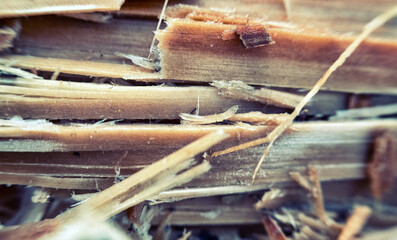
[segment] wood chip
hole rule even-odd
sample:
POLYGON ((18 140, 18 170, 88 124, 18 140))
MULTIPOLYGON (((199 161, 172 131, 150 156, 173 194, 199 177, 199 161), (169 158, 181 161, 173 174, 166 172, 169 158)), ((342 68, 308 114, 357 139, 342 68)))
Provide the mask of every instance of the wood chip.
POLYGON ((236 33, 238 34, 240 39, 242 43, 245 48, 252 48, 261 47, 267 45, 276 43, 271 39, 271 38, 267 30, 263 25, 258 24, 256 25, 251 25, 241 26, 237 27, 236 33))
POLYGON ((203 116, 181 113, 180 116, 182 120, 182 124, 192 124, 196 125, 209 124, 214 123, 221 122, 230 118, 236 113, 238 109, 238 105, 236 105, 223 112, 223 113, 211 115, 203 116))

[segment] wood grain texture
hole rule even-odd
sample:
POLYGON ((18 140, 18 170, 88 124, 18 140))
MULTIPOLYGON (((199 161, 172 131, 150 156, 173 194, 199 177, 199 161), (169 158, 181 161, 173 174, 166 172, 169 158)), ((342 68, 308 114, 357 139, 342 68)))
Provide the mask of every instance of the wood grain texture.
MULTIPOLYGON (((196 86, 181 87, 155 86, 140 87, 134 86, 116 86, 105 84, 81 83, 61 81, 22 79, 0 79, 0 117, 9 118, 16 115, 23 118, 66 119, 129 119, 133 120, 144 119, 180 119, 179 114, 192 112, 198 108, 201 115, 208 115, 222 112, 235 105, 239 106, 240 112, 260 111, 267 112, 285 112, 286 110, 262 104, 222 97, 215 88, 196 86)), ((315 108, 309 109, 314 111, 318 104, 313 104, 315 108)), ((338 106, 343 108, 343 104, 338 106)))
MULTIPOLYGON (((161 53, 162 78, 168 78, 201 81, 214 81, 219 79, 244 81, 250 84, 303 88, 310 88, 355 38, 309 30, 269 27, 268 32, 276 44, 250 49, 241 48, 240 39, 222 40, 223 32, 232 30, 236 26, 228 24, 196 21, 175 18, 167 21, 168 25, 166 29, 156 33, 156 37, 159 41, 159 49, 161 53)), ((394 57, 397 53, 397 42, 378 39, 369 39, 348 59, 342 68, 337 71, 323 88, 329 90, 374 93, 384 93, 397 94, 396 72, 397 66, 394 57)))
MULTIPOLYGON (((7 178, 13 174, 31 176, 62 177, 63 181, 59 181, 58 188, 82 188, 68 180, 83 176, 79 181, 98 179, 109 185, 119 177, 126 177, 184 145, 216 129, 223 129, 232 136, 219 147, 215 147, 211 151, 244 142, 259 135, 264 136, 270 129, 266 127, 256 127, 242 128, 238 126, 200 126, 128 125, 127 126, 77 127, 65 127, 57 128, 50 127, 32 129, 13 127, 1 127, 0 132, 2 137, 0 142, 2 175, 1 182, 23 184, 19 178, 7 178), (120 168, 120 175, 116 175, 116 168, 120 168)), ((366 177, 367 156, 376 133, 380 129, 389 130, 392 135, 396 135, 396 121, 391 120, 332 123, 330 122, 296 123, 281 137, 258 174, 256 184, 266 186, 293 182, 288 173, 294 170, 304 175, 307 171, 306 166, 310 164, 315 165, 319 172, 320 180, 325 181, 347 179, 361 179, 366 177)), ((191 183, 190 187, 242 186, 250 184, 252 172, 265 147, 261 146, 245 150, 211 159, 212 171, 191 183)), ((50 185, 54 186, 53 180, 50 185)))
POLYGON ((121 63, 125 62, 130 64, 130 60, 116 56, 114 52, 120 52, 126 54, 132 54, 146 57, 149 52, 150 44, 153 37, 153 32, 156 28, 157 21, 149 19, 113 19, 108 23, 98 23, 80 20, 59 16, 36 16, 21 20, 22 30, 19 39, 15 42, 15 46, 19 55, 32 55, 30 56, 70 59, 114 63, 121 63))

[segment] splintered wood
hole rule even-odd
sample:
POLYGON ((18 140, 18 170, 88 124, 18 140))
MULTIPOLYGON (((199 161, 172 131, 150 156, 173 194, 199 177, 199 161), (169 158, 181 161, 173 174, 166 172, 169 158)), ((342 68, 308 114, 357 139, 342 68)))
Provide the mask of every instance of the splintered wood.
POLYGON ((260 1, 244 0, 187 0, 103 1, 81 0, 16 0, 4 2, 0 10, 0 154, 0 194, 6 196, 0 202, 0 239, 68 239, 87 238, 92 233, 111 239, 152 239, 189 239, 204 238, 288 240, 352 240, 358 237, 371 237, 374 230, 395 226, 395 194, 387 194, 396 190, 397 88, 397 34, 396 21, 384 24, 397 15, 397 4, 392 0, 345 1, 267 0, 260 1), (264 225, 252 233, 245 233, 260 224, 264 225), (114 228, 108 222, 115 222, 121 229, 114 228), (40 222, 19 225, 32 220, 40 222), (27 188, 7 185, 23 185, 27 188))
MULTIPOLYGON (((110 123, 85 124, 66 126, 42 120, 25 120, 14 118, 10 120, 1 120, 0 125, 0 145, 1 149, 0 156, 0 182, 8 184, 22 184, 69 189, 102 189, 114 183, 115 167, 122 157, 125 156, 119 165, 121 169, 120 176, 127 177, 155 161, 196 139, 220 128, 232 136, 220 145, 214 148, 210 152, 254 139, 259 134, 267 134, 274 129, 275 124, 254 126, 246 124, 228 125, 218 125, 124 124, 110 123)), ((392 120, 374 120, 357 122, 297 122, 285 133, 272 153, 272 162, 264 166, 257 178, 258 187, 266 188, 272 186, 271 182, 292 182, 287 172, 298 171, 301 165, 316 162, 321 166, 321 180, 334 180, 366 179, 366 169, 367 153, 369 149, 367 142, 371 142, 371 133, 380 128, 386 129, 397 138, 396 122, 392 120)), ((243 186, 248 189, 251 181, 251 171, 257 163, 257 158, 263 153, 263 148, 259 147, 211 159, 212 173, 193 182, 188 186, 201 189, 206 187, 243 186)), ((226 188, 227 192, 234 188, 226 188)))
POLYGON ((105 219, 141 202, 165 190, 187 182, 197 176, 207 172, 210 168, 209 162, 205 162, 179 175, 178 173, 192 165, 192 158, 199 153, 205 151, 209 148, 230 136, 222 131, 218 131, 207 135, 179 150, 142 170, 119 183, 97 194, 80 205, 61 215, 61 220, 70 219, 76 217, 79 213, 86 212, 90 213, 97 217, 100 216, 105 219))
POLYGON ((264 160, 274 143, 277 138, 291 125, 294 119, 298 116, 305 105, 318 93, 320 89, 326 82, 333 72, 337 70, 341 66, 345 63, 346 60, 370 34, 389 20, 394 17, 397 13, 397 5, 388 10, 374 19, 365 26, 363 32, 352 42, 332 65, 328 69, 325 73, 299 103, 291 114, 289 119, 282 123, 278 126, 269 134, 264 138, 260 138, 256 140, 233 147, 220 152, 215 153, 214 156, 224 154, 254 146, 266 143, 269 143, 258 163, 258 164, 254 171, 252 179, 252 184, 254 184, 255 178, 258 171, 264 160))
MULTIPOLYGON (((169 9, 167 17, 167 27, 163 30, 156 32, 156 36, 161 57, 161 73, 163 78, 211 82, 228 76, 232 80, 238 80, 253 84, 276 86, 288 86, 298 88, 309 88, 315 83, 315 79, 326 71, 327 67, 333 63, 348 45, 355 41, 355 37, 340 36, 303 28, 289 28, 269 24, 250 18, 242 17, 236 14, 217 12, 203 9, 180 6, 169 9), (236 32, 240 24, 269 26, 267 32, 276 43, 249 49, 242 47, 241 40, 236 32), (316 68, 311 64, 316 61, 316 68), (306 72, 302 69, 312 69, 306 72), (216 67, 222 65, 222 68, 216 67)), ((350 60, 346 62, 345 66, 333 75, 331 82, 327 83, 326 88, 332 90, 362 92, 375 92, 384 93, 394 91, 386 86, 396 87, 397 82, 393 81, 396 67, 393 59, 397 52, 397 43, 393 41, 385 41, 378 39, 366 39, 362 46, 350 60), (373 79, 378 79, 375 86, 373 79), (368 69, 378 69, 373 72, 368 69)))
MULTIPOLYGON (((44 221, 43 223, 45 231, 42 233, 36 229, 32 229, 33 233, 42 235, 61 230, 80 218, 82 215, 85 218, 92 218, 97 221, 101 222, 112 216, 140 203, 167 189, 189 182, 194 178, 206 172, 210 169, 210 164, 206 161, 194 167, 190 168, 194 161, 193 157, 229 137, 229 135, 224 132, 220 130, 209 134, 193 142, 170 155, 149 166, 119 183, 112 186, 103 191, 96 194, 85 201, 81 204, 59 215, 56 219, 44 221), (55 224, 56 228, 51 228, 51 226, 55 224), (185 172, 179 173, 184 170, 185 172)), ((21 231, 25 231, 22 227, 21 231)))

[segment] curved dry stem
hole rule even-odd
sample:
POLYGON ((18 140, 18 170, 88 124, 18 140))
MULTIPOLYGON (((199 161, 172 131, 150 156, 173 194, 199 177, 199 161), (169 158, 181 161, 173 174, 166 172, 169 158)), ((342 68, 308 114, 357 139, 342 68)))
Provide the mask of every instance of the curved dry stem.
POLYGON ((274 138, 269 144, 263 154, 255 169, 253 174, 252 179, 251 185, 254 185, 254 182, 257 174, 263 162, 264 162, 265 158, 270 150, 270 149, 272 146, 275 140, 274 138))

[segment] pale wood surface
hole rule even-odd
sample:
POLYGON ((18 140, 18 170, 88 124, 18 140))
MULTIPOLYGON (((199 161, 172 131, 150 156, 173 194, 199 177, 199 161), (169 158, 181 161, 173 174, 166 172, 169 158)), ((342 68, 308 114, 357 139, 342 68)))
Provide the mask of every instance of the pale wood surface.
MULTIPOLYGON (((251 49, 246 49, 242 47, 239 39, 222 40, 223 33, 235 27, 227 24, 194 21, 185 19, 169 19, 167 28, 156 33, 156 37, 159 41, 159 49, 161 53, 162 78, 169 78, 209 82, 219 80, 237 80, 252 84, 300 88, 310 88, 323 74, 326 70, 355 38, 313 31, 307 31, 270 27, 268 31, 275 43, 270 45, 251 49)), ((394 60, 397 50, 397 42, 392 40, 370 39, 363 43, 338 71, 333 74, 323 89, 349 92, 397 94, 397 82, 395 77, 397 66, 394 60)))

